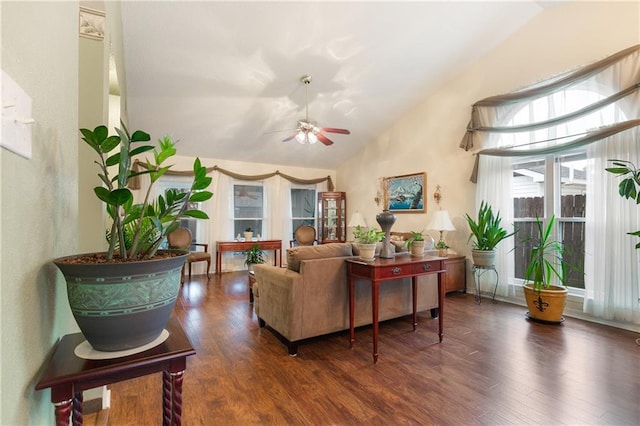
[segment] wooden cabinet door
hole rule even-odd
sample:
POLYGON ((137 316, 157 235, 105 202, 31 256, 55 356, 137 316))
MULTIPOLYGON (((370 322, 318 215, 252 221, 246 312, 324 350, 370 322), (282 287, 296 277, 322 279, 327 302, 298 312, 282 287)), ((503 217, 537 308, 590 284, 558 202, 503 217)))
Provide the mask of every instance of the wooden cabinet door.
POLYGON ((466 291, 466 256, 448 256, 446 263, 446 292, 462 291, 462 292, 466 291))

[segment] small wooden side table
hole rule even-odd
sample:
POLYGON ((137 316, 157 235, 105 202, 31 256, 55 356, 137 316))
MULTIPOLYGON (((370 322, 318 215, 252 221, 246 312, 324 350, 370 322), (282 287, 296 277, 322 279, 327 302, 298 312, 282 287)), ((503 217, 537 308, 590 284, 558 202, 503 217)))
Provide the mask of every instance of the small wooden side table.
POLYGON ((196 353, 176 317, 170 319, 165 329, 169 332, 169 337, 159 345, 140 353, 118 358, 96 360, 80 358, 75 353, 75 348, 85 340, 84 336, 80 333, 66 335, 60 340, 39 381, 36 385, 36 390, 51 388, 51 400, 55 407, 56 426, 68 425, 71 415, 74 426, 82 424, 82 391, 117 382, 163 371, 163 382, 162 391, 159 396, 163 403, 163 425, 180 425, 182 413, 182 392, 183 374, 186 368, 186 358, 196 353))

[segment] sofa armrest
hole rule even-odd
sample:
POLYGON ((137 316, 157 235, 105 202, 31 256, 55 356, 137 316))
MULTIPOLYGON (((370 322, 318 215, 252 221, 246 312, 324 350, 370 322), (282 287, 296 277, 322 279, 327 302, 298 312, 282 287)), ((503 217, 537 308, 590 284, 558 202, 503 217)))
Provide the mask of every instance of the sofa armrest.
POLYGON ((299 273, 287 269, 264 264, 254 265, 254 270, 256 281, 254 289, 254 307, 257 317, 290 341, 294 341, 300 339, 301 334, 303 306, 303 276, 299 273))

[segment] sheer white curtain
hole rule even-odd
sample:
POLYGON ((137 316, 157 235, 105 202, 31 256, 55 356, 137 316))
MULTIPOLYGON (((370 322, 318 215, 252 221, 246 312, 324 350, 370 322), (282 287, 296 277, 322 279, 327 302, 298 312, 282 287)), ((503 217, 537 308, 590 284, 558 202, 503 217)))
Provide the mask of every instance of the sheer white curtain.
POLYGON ((286 207, 282 205, 282 199, 287 193, 288 181, 276 175, 264 181, 263 184, 265 192, 264 203, 264 219, 263 228, 265 232, 264 239, 282 239, 285 231, 283 225, 283 216, 288 217, 291 213, 287 214, 286 207))
POLYGON ((639 129, 632 129, 611 137, 607 140, 589 146, 589 155, 592 159, 589 163, 587 178, 587 205, 585 275, 585 294, 583 308, 585 312, 604 319, 640 324, 640 287, 639 276, 640 250, 634 250, 638 238, 626 234, 640 229, 639 207, 631 200, 624 199, 618 195, 619 178, 605 171, 605 167, 612 167, 609 158, 630 161, 638 165, 640 161, 639 145, 640 133, 639 129))
MULTIPOLYGON (((469 212, 470 216, 475 217, 482 201, 491 205, 494 213, 499 211, 502 219, 502 225, 508 233, 513 232, 514 222, 512 186, 511 182, 512 176, 511 158, 481 156, 479 160, 481 169, 484 173, 479 174, 476 189, 476 204, 474 212, 469 212)), ((514 247, 515 237, 511 237, 496 246, 496 258, 495 267, 499 277, 496 294, 505 297, 509 295, 510 283, 508 278, 515 276, 514 257, 510 254, 514 247)), ((491 273, 481 275, 486 279, 480 281, 481 292, 493 292, 494 281, 491 273)), ((498 142, 499 138, 489 138, 494 143, 498 142)))
MULTIPOLYGON (((206 202, 204 207, 210 219, 205 222, 208 229, 207 231, 209 247, 212 254, 212 269, 216 269, 213 265, 216 259, 215 252, 216 250, 215 245, 217 241, 229 241, 235 238, 233 234, 234 227, 233 218, 233 179, 226 175, 217 171, 212 174, 213 180, 211 186, 213 194, 212 198, 206 202)), ((227 265, 224 261, 222 265, 227 265)))
POLYGON ((278 178, 280 185, 280 191, 278 195, 278 209, 279 219, 277 224, 279 232, 273 235, 277 235, 277 239, 282 239, 283 249, 284 251, 289 246, 289 242, 293 233, 292 224, 292 214, 291 193, 291 189, 293 186, 291 182, 282 178, 278 178))

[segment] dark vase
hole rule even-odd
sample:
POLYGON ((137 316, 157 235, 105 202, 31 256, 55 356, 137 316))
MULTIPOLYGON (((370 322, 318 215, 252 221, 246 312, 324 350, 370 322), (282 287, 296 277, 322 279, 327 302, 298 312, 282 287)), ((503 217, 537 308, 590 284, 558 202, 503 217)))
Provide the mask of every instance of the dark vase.
POLYGON ((396 216, 388 211, 389 210, 385 210, 381 213, 377 214, 376 219, 385 235, 383 240, 382 249, 379 256, 381 258, 393 258, 395 252, 391 244, 390 239, 390 231, 392 227, 396 220, 396 216))
POLYGON ((177 298, 180 287, 181 269, 189 253, 181 251, 179 255, 142 261, 93 263, 69 263, 68 260, 84 256, 79 255, 60 258, 53 261, 65 277, 70 308, 81 331, 93 349, 101 351, 119 351, 131 349, 150 343, 160 335, 169 319, 177 298))

